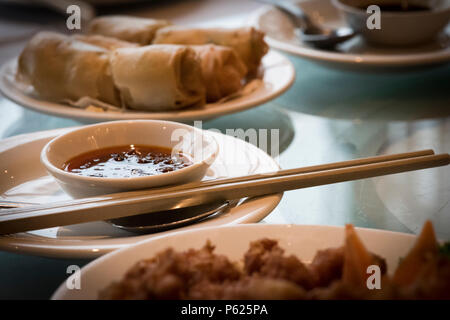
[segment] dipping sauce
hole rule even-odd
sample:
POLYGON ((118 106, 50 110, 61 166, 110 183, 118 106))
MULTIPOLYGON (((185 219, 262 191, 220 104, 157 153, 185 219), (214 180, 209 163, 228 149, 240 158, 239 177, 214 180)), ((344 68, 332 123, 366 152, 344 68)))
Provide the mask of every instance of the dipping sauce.
POLYGON ((191 165, 192 161, 186 156, 182 154, 172 155, 171 149, 162 147, 139 145, 128 145, 124 146, 118 146, 91 151, 75 157, 63 165, 64 170, 81 176, 92 177, 115 178, 125 178, 156 175, 177 170, 191 165))

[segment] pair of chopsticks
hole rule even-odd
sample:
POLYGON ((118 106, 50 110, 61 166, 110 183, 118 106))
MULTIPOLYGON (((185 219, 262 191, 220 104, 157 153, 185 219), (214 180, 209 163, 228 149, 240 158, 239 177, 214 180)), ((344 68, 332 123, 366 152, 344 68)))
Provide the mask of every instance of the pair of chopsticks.
POLYGON ((361 179, 429 168, 447 165, 450 163, 450 154, 435 155, 431 149, 421 151, 382 156, 378 156, 334 163, 285 170, 269 173, 191 183, 182 185, 145 190, 126 192, 40 205, 32 205, 28 207, 2 210, 0 214, 0 234, 8 234, 26 231, 102 220, 106 220, 135 215, 198 205, 213 202, 260 196, 291 190, 361 179))

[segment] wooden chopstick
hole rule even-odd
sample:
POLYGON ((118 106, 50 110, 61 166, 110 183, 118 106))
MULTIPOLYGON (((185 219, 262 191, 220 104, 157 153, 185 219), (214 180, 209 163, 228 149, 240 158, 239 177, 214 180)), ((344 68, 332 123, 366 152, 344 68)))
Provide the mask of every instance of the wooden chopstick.
MULTIPOLYGON (((0 217, 0 234, 5 234, 85 222, 110 219, 164 210, 168 209, 168 202, 171 207, 185 207, 214 201, 218 201, 265 195, 284 191, 366 178, 447 165, 450 163, 450 157, 447 153, 439 155, 430 155, 342 167, 338 165, 336 169, 319 170, 305 173, 295 173, 284 175, 267 175, 250 180, 234 179, 222 179, 222 183, 210 185, 199 184, 190 188, 172 188, 160 189, 158 193, 138 191, 127 193, 128 197, 124 197, 123 193, 105 196, 101 200, 87 203, 76 203, 65 206, 45 207, 35 206, 33 210, 26 210, 32 208, 9 209, 16 214, 0 217)), ((331 168, 337 164, 330 164, 331 168)))
MULTIPOLYGON (((155 188, 144 190, 125 192, 118 194, 114 194, 114 199, 127 198, 141 194, 147 195, 193 188, 203 186, 212 186, 230 182, 234 182, 255 180, 265 178, 269 176, 283 176, 288 175, 314 172, 324 170, 328 170, 374 163, 379 163, 387 161, 405 159, 429 155, 433 155, 434 151, 430 149, 411 152, 377 156, 362 158, 332 163, 282 170, 260 174, 229 178, 221 178, 199 182, 195 182, 174 186, 167 186, 159 188, 155 188)), ((31 205, 19 208, 2 210, 0 213, 0 217, 12 214, 28 212, 32 212, 38 208, 43 209, 47 209, 59 207, 71 206, 77 204, 87 204, 111 199, 111 195, 98 196, 80 199, 55 202, 49 204, 31 205)))

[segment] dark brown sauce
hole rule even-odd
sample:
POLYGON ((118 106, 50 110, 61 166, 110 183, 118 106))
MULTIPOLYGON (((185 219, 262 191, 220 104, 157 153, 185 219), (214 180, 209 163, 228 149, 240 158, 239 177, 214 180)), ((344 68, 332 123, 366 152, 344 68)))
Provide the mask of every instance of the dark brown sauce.
MULTIPOLYGON (((373 3, 379 7, 381 12, 414 12, 430 10, 430 8, 425 5, 415 4, 408 4, 403 6, 400 4, 388 4, 384 5, 373 3)), ((362 7, 360 7, 361 9, 366 10, 366 6, 362 7)))
POLYGON ((81 154, 73 158, 63 165, 63 170, 83 176, 90 177, 119 178, 126 178, 155 175, 173 171, 189 166, 193 163, 188 157, 182 154, 172 155, 169 148, 139 145, 126 145, 100 149, 81 154))

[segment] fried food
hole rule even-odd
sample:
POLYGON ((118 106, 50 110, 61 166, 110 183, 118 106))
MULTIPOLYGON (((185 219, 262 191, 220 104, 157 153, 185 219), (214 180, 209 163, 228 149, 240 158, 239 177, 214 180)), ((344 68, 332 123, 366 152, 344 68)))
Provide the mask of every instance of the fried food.
POLYGON ((84 35, 81 34, 72 36, 76 40, 100 47, 101 47, 107 50, 114 50, 120 48, 134 47, 138 47, 138 44, 120 40, 116 38, 99 35, 84 35))
POLYGON ((151 43, 157 30, 163 27, 169 26, 170 22, 166 20, 154 19, 129 16, 119 15, 113 15, 109 16, 103 16, 93 19, 89 24, 88 29, 88 33, 94 35, 100 35, 120 39, 125 41, 137 43, 141 45, 147 45, 151 43))
POLYGON ((206 89, 206 96, 207 102, 214 102, 239 91, 243 86, 245 76, 247 73, 247 69, 245 65, 232 48, 213 45, 200 45, 196 46, 190 46, 196 53, 199 58, 201 67, 201 72, 206 89))
POLYGON ((268 47, 264 40, 264 34, 260 31, 252 27, 246 27, 229 29, 225 28, 197 28, 181 26, 168 26, 157 31, 152 44, 173 44, 196 45, 212 44, 229 47, 235 50, 238 55, 246 65, 248 73, 252 75, 256 73, 262 58, 268 51, 268 47))
POLYGON ((51 101, 75 105, 83 98, 90 99, 93 103, 108 104, 125 110, 130 109, 150 112, 173 111, 191 107, 201 107, 208 103, 221 102, 225 99, 235 98, 245 91, 244 86, 257 76, 261 76, 260 71, 261 60, 268 50, 263 33, 251 27, 229 29, 217 28, 196 28, 172 26, 169 21, 128 16, 114 15, 95 18, 89 24, 87 34, 78 34, 70 36, 53 32, 40 32, 29 41, 19 57, 16 79, 40 97, 51 101))
POLYGON ((200 250, 191 249, 184 252, 177 252, 170 248, 151 259, 141 261, 131 268, 121 280, 113 283, 100 293, 99 299, 275 299, 306 299, 310 300, 337 299, 450 299, 450 256, 446 250, 440 250, 430 223, 426 223, 423 230, 411 252, 404 258, 392 276, 388 274, 385 259, 368 251, 351 225, 346 226, 345 241, 343 247, 323 249, 317 252, 311 263, 307 264, 302 262, 294 255, 287 255, 274 239, 262 239, 252 242, 243 259, 243 266, 231 261, 225 256, 215 254, 213 245, 209 242, 200 250), (367 283, 369 266, 378 266, 381 273, 381 284, 379 289, 370 289, 367 283))
POLYGON ((137 110, 157 111, 166 110, 176 110, 195 105, 204 105, 206 98, 206 91, 201 73, 200 61, 194 50, 186 46, 172 45, 153 45, 136 48, 120 48, 113 51, 110 60, 112 76, 121 96, 122 100, 126 107, 137 110))
POLYGON ((75 101, 87 96, 115 105, 120 105, 119 96, 112 79, 109 61, 109 54, 106 49, 54 32, 40 32, 30 40, 19 57, 17 77, 20 81, 32 85, 37 93, 44 98, 58 102, 68 99, 75 101))

